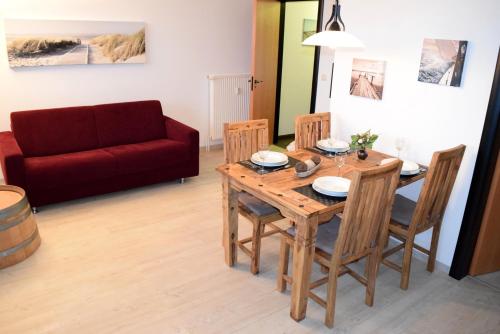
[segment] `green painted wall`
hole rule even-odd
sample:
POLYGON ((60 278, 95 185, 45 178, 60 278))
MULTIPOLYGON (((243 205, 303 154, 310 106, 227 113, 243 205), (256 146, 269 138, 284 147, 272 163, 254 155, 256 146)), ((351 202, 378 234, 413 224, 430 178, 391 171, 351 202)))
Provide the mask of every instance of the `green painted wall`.
POLYGON ((317 20, 318 1, 300 1, 298 2, 287 2, 286 7, 284 41, 283 50, 283 61, 280 110, 279 129, 279 135, 294 134, 294 120, 297 115, 308 114, 310 110, 310 104, 314 59, 314 47, 308 46, 302 46, 303 35, 304 19, 317 20))

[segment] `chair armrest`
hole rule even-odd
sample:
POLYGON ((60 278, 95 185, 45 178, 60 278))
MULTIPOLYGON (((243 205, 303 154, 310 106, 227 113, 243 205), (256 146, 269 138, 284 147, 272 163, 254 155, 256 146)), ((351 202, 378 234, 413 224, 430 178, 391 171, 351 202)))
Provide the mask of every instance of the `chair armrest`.
POLYGON ((0 132, 0 162, 4 178, 6 184, 18 186, 25 189, 26 184, 24 160, 23 154, 11 131, 0 132))

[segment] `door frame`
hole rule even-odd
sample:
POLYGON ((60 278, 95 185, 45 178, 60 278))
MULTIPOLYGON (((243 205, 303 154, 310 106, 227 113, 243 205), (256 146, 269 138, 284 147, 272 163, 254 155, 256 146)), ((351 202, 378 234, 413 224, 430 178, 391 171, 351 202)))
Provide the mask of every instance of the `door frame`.
POLYGON ((499 50, 491 93, 476 163, 462 223, 449 275, 454 278, 459 280, 468 275, 471 263, 474 253, 487 201, 500 147, 500 48, 499 50))
MULTIPOLYGON (((281 4, 280 19, 280 24, 278 58, 278 67, 276 89, 275 117, 274 124, 273 143, 277 142, 279 138, 279 122, 281 99, 282 71, 283 62, 284 38, 285 19, 286 11, 286 2, 311 1, 318 1, 317 30, 318 32, 322 30, 323 15, 325 3, 325 0, 280 0, 281 4)), ((321 51, 321 47, 317 46, 315 48, 313 72, 310 109, 308 113, 313 114, 315 111, 316 105, 318 77, 320 59, 321 51)))

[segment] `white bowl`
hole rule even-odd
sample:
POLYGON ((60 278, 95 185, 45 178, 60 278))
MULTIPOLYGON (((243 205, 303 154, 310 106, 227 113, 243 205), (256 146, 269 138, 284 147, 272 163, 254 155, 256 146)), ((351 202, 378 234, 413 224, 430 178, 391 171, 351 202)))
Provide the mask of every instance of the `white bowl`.
POLYGON ((277 167, 285 165, 288 163, 288 157, 284 154, 279 152, 269 151, 261 151, 254 153, 251 157, 251 161, 255 164, 265 167, 277 167))
POLYGON ((322 194, 330 196, 342 197, 346 197, 348 193, 350 187, 351 181, 348 179, 340 177, 328 176, 320 177, 315 179, 312 185, 313 189, 322 194))

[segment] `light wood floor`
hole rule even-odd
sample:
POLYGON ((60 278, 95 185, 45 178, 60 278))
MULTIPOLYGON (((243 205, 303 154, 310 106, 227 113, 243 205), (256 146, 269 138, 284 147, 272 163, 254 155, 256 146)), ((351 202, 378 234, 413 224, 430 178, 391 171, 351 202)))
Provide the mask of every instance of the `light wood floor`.
MULTIPOLYGON (((374 308, 364 305, 363 288, 350 277, 342 277, 339 286, 335 330, 328 330, 323 324, 323 309, 310 300, 306 319, 299 324, 289 318, 289 293, 282 294, 275 291, 275 283, 279 237, 274 235, 263 242, 261 275, 253 277, 248 270, 248 258, 239 255, 239 265, 232 270, 224 265, 221 243, 221 190, 219 177, 214 171, 214 166, 222 161, 222 153, 218 152, 202 153, 202 175, 183 184, 169 183, 41 208, 37 217, 43 244, 35 255, 23 263, 0 271, 0 333, 94 333, 348 333, 500 333, 500 292, 469 278, 457 282, 441 272, 429 274, 421 262, 415 261, 409 290, 405 293, 398 288, 399 275, 383 266, 378 279, 374 308)), ((247 224, 243 223, 242 230, 248 232, 247 224)))

